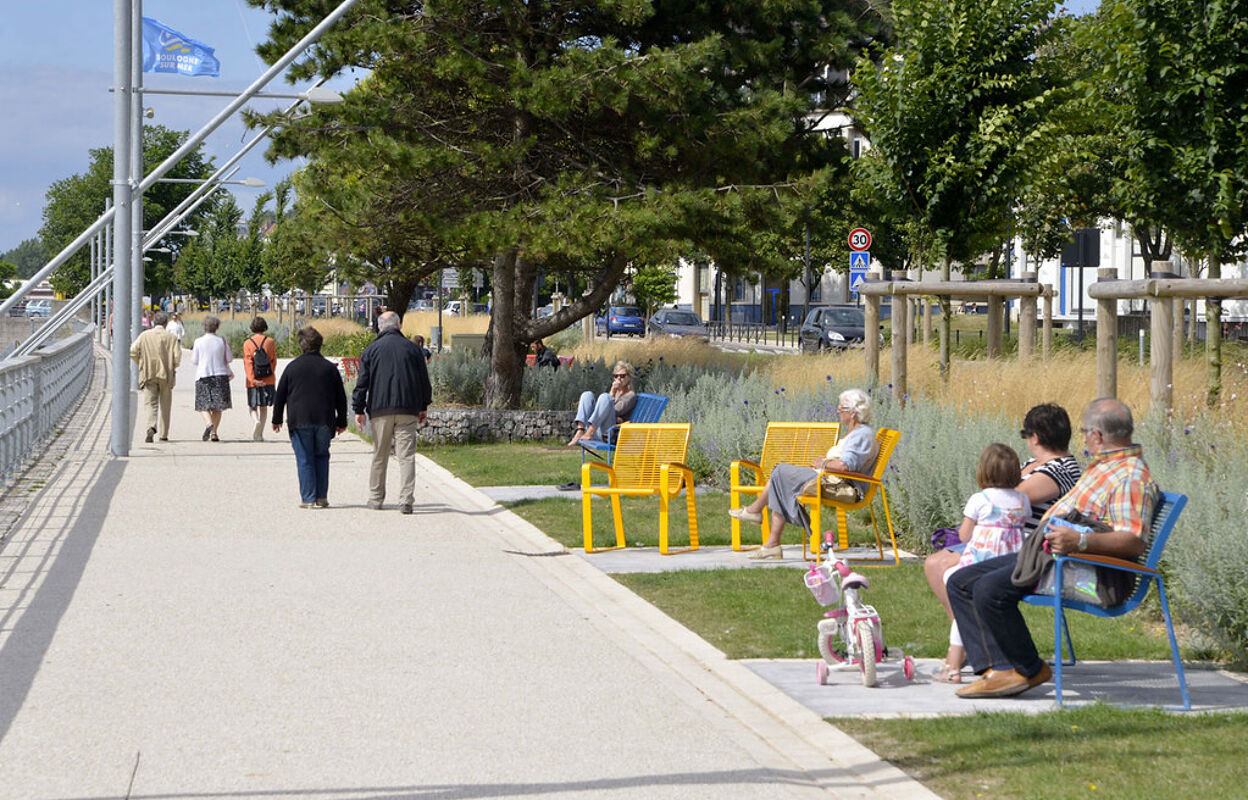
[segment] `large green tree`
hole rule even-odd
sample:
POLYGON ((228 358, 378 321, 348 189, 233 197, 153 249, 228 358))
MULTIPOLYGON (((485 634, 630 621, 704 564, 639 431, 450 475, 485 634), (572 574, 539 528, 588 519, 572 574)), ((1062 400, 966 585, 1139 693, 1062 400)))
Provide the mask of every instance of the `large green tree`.
MULTIPOLYGON (((968 262, 997 245, 1011 230, 1011 213, 1026 175, 1028 146, 1040 131, 1039 102, 1047 90, 1035 67, 1037 53, 1052 29, 1050 20, 1055 4, 1052 0, 896 0, 893 5, 897 43, 876 62, 863 58, 853 77, 862 94, 854 108, 879 160, 876 188, 891 208, 902 209, 914 225, 900 227, 916 238, 916 252, 934 252, 941 260, 942 278, 948 280, 953 262, 968 262)), ((941 372, 947 376, 950 350, 950 303, 942 299, 940 356, 941 372)))
MULTIPOLYGON (((44 247, 52 254, 58 253, 97 219, 105 210, 106 201, 112 199, 113 152, 111 146, 90 150, 90 161, 86 172, 56 181, 47 192, 40 235, 44 247)), ((157 183, 144 194, 142 229, 149 229, 195 189, 189 184, 157 183)), ((145 292, 153 297, 172 288, 172 264, 174 255, 185 243, 181 237, 171 236, 159 244, 172 252, 149 252, 152 261, 145 263, 145 292)), ((150 172, 186 141, 188 133, 154 125, 144 127, 143 138, 144 175, 150 172)), ((51 280, 55 290, 71 296, 77 294, 90 280, 89 249, 84 247, 55 272, 51 280)), ((193 151, 168 173, 169 178, 205 179, 213 172, 212 160, 203 155, 202 146, 193 151)), ((209 201, 187 217, 185 224, 194 227, 202 216, 211 209, 209 201)))
POLYGON ((49 255, 40 238, 33 237, 22 241, 17 247, 0 255, 0 260, 7 261, 15 265, 17 269, 17 277, 28 278, 45 265, 49 259, 49 255))
MULTIPOLYGON (((493 297, 487 405, 515 406, 528 342, 555 332, 600 307, 632 263, 660 263, 701 243, 725 253, 778 192, 791 192, 840 150, 810 131, 811 91, 824 66, 847 68, 864 44, 887 32, 886 23, 867 0, 729 0, 712 8, 694 0, 436 0, 416 3, 364 0, 293 73, 334 75, 354 66, 371 71, 340 107, 322 108, 276 137, 275 155, 312 157, 306 200, 325 197, 324 209, 354 231, 352 252, 377 265, 375 253, 408 263, 416 276, 450 263, 489 264, 493 297), (538 275, 587 281, 590 290, 549 319, 531 319, 530 300, 538 275)), ((326 3, 309 0, 248 0, 280 14, 261 53, 272 59, 320 17, 326 3)))
MULTIPOLYGON (((1219 278, 1222 265, 1243 254, 1248 223, 1248 64, 1242 56, 1248 37, 1248 0, 1116 0, 1102 9, 1103 85, 1115 87, 1122 97, 1120 108, 1124 158, 1122 203, 1168 231, 1185 251, 1206 257, 1209 278, 1219 278)), ((1217 404, 1221 391, 1221 302, 1212 298, 1207 302, 1208 404, 1217 404)))

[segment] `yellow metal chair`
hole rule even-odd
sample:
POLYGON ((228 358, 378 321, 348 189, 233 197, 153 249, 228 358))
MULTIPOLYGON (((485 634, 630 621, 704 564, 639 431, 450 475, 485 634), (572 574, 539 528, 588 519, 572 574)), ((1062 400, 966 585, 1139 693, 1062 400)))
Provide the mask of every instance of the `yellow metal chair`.
POLYGON ((878 492, 881 499, 889 537, 892 546, 894 564, 900 563, 893 526, 882 479, 892 453, 901 436, 899 431, 881 428, 876 433, 879 450, 872 473, 868 475, 827 471, 819 475, 831 474, 868 484, 868 488, 857 502, 850 503, 824 498, 820 496, 803 496, 798 499, 807 508, 810 515, 812 535, 809 542, 804 542, 804 557, 809 558, 812 551, 816 560, 821 560, 819 537, 823 529, 821 515, 823 505, 835 507, 838 533, 837 550, 848 548, 847 523, 847 512, 868 507, 875 534, 878 555, 878 559, 854 559, 858 561, 885 561, 881 534, 873 501, 878 492))
MULTIPOLYGON (((759 463, 743 460, 734 460, 730 466, 730 508, 742 508, 741 495, 757 496, 762 492, 774 468, 781 463, 809 466, 814 458, 823 456, 838 441, 840 424, 836 422, 769 422, 767 428, 759 463), (753 483, 742 483, 742 471, 747 469, 753 472, 753 483)), ((755 549, 760 545, 753 545, 743 548, 741 544, 741 520, 732 517, 730 524, 733 551, 755 549)), ((761 525, 762 541, 766 540, 769 529, 769 510, 764 507, 761 525)))
POLYGON ((584 548, 587 554, 626 547, 620 501, 623 496, 635 497, 659 496, 659 550, 665 555, 699 549, 693 472, 684 464, 691 434, 691 423, 625 423, 620 426, 611 467, 593 460, 582 464, 582 499, 584 548), (614 547, 595 549, 593 545, 592 500, 594 496, 607 497, 611 500, 616 543, 614 547), (669 553, 668 543, 669 511, 670 501, 678 496, 685 489, 689 528, 689 548, 669 553), (595 486, 592 482, 594 470, 607 473, 607 486, 595 486))

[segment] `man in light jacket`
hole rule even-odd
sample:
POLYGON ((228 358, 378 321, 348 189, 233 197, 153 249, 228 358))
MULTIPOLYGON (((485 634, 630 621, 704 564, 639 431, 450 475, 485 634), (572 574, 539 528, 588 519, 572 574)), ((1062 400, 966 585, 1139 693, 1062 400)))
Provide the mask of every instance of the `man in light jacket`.
POLYGON ((130 349, 130 357, 138 366, 138 385, 143 394, 148 413, 145 442, 151 443, 157 431, 158 410, 160 441, 167 441, 170 421, 172 393, 181 356, 181 346, 177 338, 166 330, 168 316, 166 312, 160 311, 154 315, 152 327, 145 330, 135 339, 130 349))
POLYGON ((400 511, 404 514, 412 514, 414 497, 416 431, 425 420, 432 392, 423 351, 401 334, 399 317, 395 312, 386 311, 377 318, 378 336, 362 353, 352 403, 357 424, 362 429, 368 421, 373 439, 373 455, 367 506, 378 511, 382 508, 386 492, 386 474, 392 441, 400 467, 400 511))

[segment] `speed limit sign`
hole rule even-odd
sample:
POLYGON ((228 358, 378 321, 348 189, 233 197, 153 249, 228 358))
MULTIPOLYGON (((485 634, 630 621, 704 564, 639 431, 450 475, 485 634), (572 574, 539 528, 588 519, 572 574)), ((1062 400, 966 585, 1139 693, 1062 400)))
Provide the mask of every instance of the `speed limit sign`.
POLYGON ((868 251, 872 243, 872 237, 869 231, 863 227, 859 227, 854 229, 849 233, 848 242, 850 249, 854 251, 868 251))

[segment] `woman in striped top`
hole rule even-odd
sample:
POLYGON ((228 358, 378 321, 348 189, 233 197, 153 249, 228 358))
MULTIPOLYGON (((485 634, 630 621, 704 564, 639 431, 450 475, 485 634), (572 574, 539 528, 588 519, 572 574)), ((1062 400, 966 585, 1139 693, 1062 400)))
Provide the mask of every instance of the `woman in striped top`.
MULTIPOLYGON (((1030 534, 1049 507, 1072 488, 1082 472, 1080 465, 1068 451, 1072 432, 1069 416, 1063 407, 1053 404, 1042 404, 1034 407, 1026 414, 1020 435, 1025 441, 1031 456, 1021 467, 1022 480, 1015 488, 1030 499, 1031 513, 1024 525, 1025 534, 1030 534)), ((953 617, 947 598, 945 580, 952 569, 959 564, 961 546, 933 552, 925 561, 925 573, 932 590, 941 601, 951 621, 953 617)), ((952 683, 960 682, 960 672, 947 663, 934 679, 952 683)))

